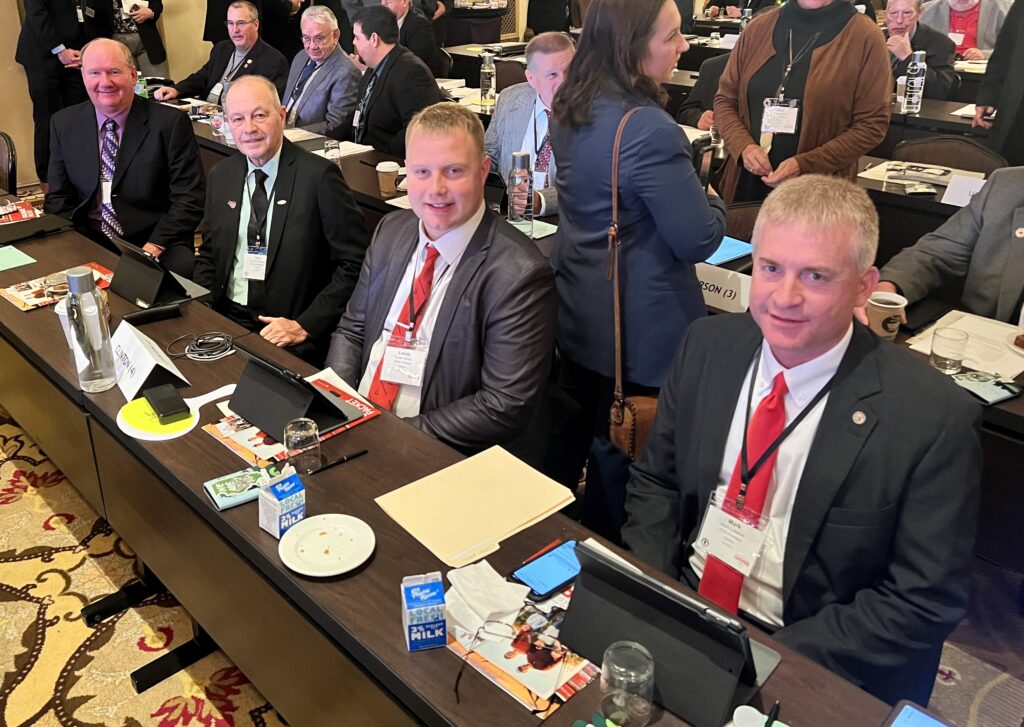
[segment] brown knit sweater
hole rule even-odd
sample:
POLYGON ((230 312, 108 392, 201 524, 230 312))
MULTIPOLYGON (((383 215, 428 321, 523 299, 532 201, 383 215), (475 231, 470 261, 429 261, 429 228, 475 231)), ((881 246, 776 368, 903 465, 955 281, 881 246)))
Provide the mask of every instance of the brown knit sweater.
MULTIPOLYGON (((851 19, 834 40, 812 51, 810 70, 801 102, 801 129, 796 158, 801 174, 817 173, 832 174, 856 178, 858 159, 879 144, 885 138, 890 118, 891 72, 886 44, 881 30, 865 16, 859 14, 851 19)), ((776 53, 771 39, 779 14, 775 11, 755 19, 740 36, 721 79, 714 105, 714 121, 723 138, 729 155, 720 190, 726 200, 731 201, 739 175, 738 161, 747 145, 758 143, 750 132, 747 90, 751 77, 776 53)))

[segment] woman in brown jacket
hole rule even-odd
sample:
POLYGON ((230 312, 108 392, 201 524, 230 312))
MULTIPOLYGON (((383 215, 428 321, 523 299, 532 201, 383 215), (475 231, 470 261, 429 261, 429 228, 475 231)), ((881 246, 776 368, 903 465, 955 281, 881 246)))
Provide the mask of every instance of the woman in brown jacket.
POLYGON ((730 155, 721 185, 723 196, 730 201, 762 200, 777 184, 800 174, 821 173, 855 177, 859 158, 884 140, 890 117, 891 74, 887 48, 881 30, 844 0, 794 0, 753 20, 741 35, 721 79, 714 105, 714 119, 730 155))

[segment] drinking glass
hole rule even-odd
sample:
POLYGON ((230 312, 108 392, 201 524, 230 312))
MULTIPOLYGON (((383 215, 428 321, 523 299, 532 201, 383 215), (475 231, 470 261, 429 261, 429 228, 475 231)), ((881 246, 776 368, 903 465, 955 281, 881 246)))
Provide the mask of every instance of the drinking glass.
POLYGON ((709 38, 708 47, 719 47, 720 45, 721 37, 719 32, 711 32, 709 38))
POLYGON ((321 460, 318 428, 316 422, 308 418, 298 418, 290 421, 285 425, 283 442, 288 454, 288 459, 298 473, 308 474, 320 466, 321 460))
POLYGON ((336 164, 339 164, 341 158, 339 141, 332 139, 328 139, 324 141, 324 154, 327 159, 330 160, 336 164))
POLYGON ((601 714, 622 727, 643 727, 651 719, 654 684, 654 663, 650 652, 641 644, 630 641, 619 641, 611 644, 604 653, 601 668, 601 714))
POLYGON ((946 327, 934 331, 932 339, 931 353, 929 362, 933 367, 946 374, 954 374, 960 371, 968 343, 968 334, 962 330, 946 327))

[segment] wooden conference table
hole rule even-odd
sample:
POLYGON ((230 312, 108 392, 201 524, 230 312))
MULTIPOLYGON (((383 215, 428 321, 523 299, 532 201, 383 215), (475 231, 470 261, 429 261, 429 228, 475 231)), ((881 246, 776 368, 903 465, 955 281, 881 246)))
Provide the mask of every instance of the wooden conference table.
MULTIPOLYGON (((277 540, 258 528, 255 502, 219 513, 201 489, 203 481, 241 468, 241 460, 198 427, 179 439, 157 443, 138 441, 119 432, 114 419, 124 400, 118 389, 87 396, 77 390, 73 359, 52 308, 24 312, 0 300, 0 400, 213 639, 290 723, 297 726, 350 724, 535 725, 538 719, 470 667, 462 678, 459 705, 452 689, 461 660, 445 648, 411 655, 406 649, 401 624, 399 586, 402 576, 447 568, 373 503, 373 498, 460 460, 459 454, 391 415, 383 415, 323 444, 328 459, 365 446, 369 455, 306 479, 308 515, 343 511, 367 521, 377 536, 376 550, 367 564, 344 576, 326 579, 305 578, 285 569, 277 555, 277 540)), ((794 724, 878 725, 889 711, 884 704, 752 628, 751 635, 783 653, 783 661, 754 703, 763 708, 780 699, 794 724)), ((94 260, 113 269, 115 256, 72 231, 18 245, 38 262, 0 273, 2 287, 94 260)), ((219 330, 239 335, 238 346, 306 375, 312 368, 252 334, 248 335, 203 305, 186 303, 183 317, 145 325, 141 329, 162 347, 181 334, 219 330)), ((506 572, 554 537, 586 538, 590 533, 563 515, 555 515, 504 542, 489 560, 499 572, 506 572)), ((180 369, 193 385, 182 394, 199 395, 238 380, 245 360, 237 354, 209 364, 179 359, 180 369)), ((592 684, 545 723, 566 726, 594 711, 600 691, 592 684)), ((135 306, 111 294, 113 325, 135 306)), ((212 404, 202 409, 200 425, 217 420, 218 410, 212 404)), ((660 714, 655 725, 683 724, 672 715, 660 714)))

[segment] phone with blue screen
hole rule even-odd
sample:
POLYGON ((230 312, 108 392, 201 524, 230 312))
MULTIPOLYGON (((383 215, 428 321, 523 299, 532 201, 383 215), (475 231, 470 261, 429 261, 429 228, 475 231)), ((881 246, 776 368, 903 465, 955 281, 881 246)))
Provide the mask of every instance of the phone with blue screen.
POLYGON ((905 700, 898 703, 890 714, 888 719, 883 727, 951 727, 948 723, 913 703, 905 700))
POLYGON ((566 588, 580 572, 580 565, 575 552, 576 541, 570 540, 537 555, 527 561, 510 574, 510 579, 528 586, 531 590, 527 598, 536 601, 543 600, 566 588))

